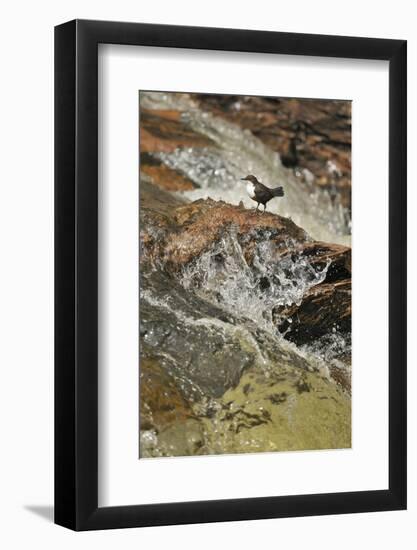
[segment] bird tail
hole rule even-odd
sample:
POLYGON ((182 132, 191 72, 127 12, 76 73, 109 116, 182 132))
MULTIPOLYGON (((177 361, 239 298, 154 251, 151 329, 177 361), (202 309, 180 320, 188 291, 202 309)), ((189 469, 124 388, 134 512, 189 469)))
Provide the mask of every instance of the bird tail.
POLYGON ((280 197, 284 196, 284 192, 283 187, 279 187, 272 189, 272 193, 274 197, 280 197))

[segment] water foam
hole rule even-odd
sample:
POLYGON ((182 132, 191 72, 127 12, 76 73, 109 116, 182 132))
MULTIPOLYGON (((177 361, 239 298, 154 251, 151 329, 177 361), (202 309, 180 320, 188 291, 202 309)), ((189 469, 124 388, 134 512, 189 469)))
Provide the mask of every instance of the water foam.
POLYGON ((347 212, 338 199, 314 185, 314 176, 307 178, 298 177, 282 165, 279 154, 273 151, 249 131, 221 118, 200 110, 190 98, 183 94, 145 93, 141 97, 141 105, 148 108, 175 109, 182 111, 182 120, 193 130, 211 139, 218 147, 190 148, 178 149, 171 153, 162 152, 153 154, 169 167, 181 172, 198 185, 197 189, 182 193, 191 200, 209 197, 235 204, 242 202, 247 207, 254 207, 255 203, 247 195, 244 183, 239 179, 252 172, 269 187, 283 185, 285 193, 283 198, 270 201, 268 210, 292 219, 309 233, 314 239, 350 245, 350 220, 347 212))
POLYGON ((324 281, 329 263, 322 269, 315 268, 294 249, 293 253, 282 257, 278 246, 270 238, 269 231, 257 236, 251 264, 246 260, 242 247, 235 232, 230 228, 214 246, 184 268, 182 274, 182 284, 188 290, 239 317, 248 318, 272 334, 277 335, 276 322, 273 318, 274 309, 280 306, 300 304, 305 293, 312 287, 324 281))

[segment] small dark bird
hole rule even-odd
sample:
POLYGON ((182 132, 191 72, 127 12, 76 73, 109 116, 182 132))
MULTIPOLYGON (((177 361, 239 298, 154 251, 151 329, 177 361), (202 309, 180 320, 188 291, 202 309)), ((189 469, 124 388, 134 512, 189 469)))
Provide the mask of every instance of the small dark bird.
POLYGON ((280 157, 282 165, 287 168, 295 168, 298 164, 298 156, 296 144, 296 139, 291 137, 286 153, 280 153, 280 157))
POLYGON ((266 205, 272 198, 276 197, 280 197, 284 196, 283 187, 277 187, 272 189, 267 187, 263 184, 257 180, 257 178, 253 175, 249 175, 244 178, 241 178, 242 181, 247 181, 246 189, 250 198, 256 202, 257 202, 257 206, 256 210, 258 210, 260 204, 264 204, 264 213, 266 209, 266 205))

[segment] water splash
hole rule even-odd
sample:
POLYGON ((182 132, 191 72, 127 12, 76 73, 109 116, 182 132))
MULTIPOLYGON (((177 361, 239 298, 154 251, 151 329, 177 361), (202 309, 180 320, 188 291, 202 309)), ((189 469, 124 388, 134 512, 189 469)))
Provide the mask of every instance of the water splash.
POLYGON ((141 300, 145 301, 150 305, 165 310, 176 317, 179 322, 187 326, 194 327, 201 327, 209 333, 216 333, 221 335, 225 342, 231 338, 246 342, 246 349, 255 355, 257 364, 262 367, 266 365, 267 361, 256 339, 248 328, 243 325, 235 324, 213 317, 201 316, 195 311, 196 315, 192 316, 186 314, 170 303, 169 297, 160 298, 154 295, 148 290, 141 291, 141 300))
MULTIPOLYGON (((205 454, 344 447, 350 445, 350 401, 336 385, 328 383, 332 368, 349 368, 350 335, 328 334, 308 345, 300 346, 288 341, 277 331, 274 310, 280 306, 299 304, 307 291, 325 280, 328 267, 318 268, 311 265, 308 258, 298 254, 295 244, 287 241, 284 246, 293 253, 284 255, 268 231, 247 235, 248 243, 231 226, 214 245, 177 274, 167 273, 163 257, 147 271, 141 268, 141 353, 157 358, 190 401, 195 415, 186 424, 168 426, 166 430, 144 430, 141 434, 141 456, 168 456, 186 454, 205 454), (197 420, 199 429, 203 429, 202 446, 190 451, 188 443, 196 437, 200 446, 200 432, 195 436, 197 420), (229 388, 221 397, 214 389, 219 385, 229 388), (300 441, 294 439, 294 432, 300 433, 300 441), (323 438, 317 443, 317 433, 323 438)), ((315 239, 350 244, 350 226, 344 209, 327 194, 317 190, 313 174, 305 172, 298 177, 281 165, 280 157, 249 132, 200 110, 186 94, 141 93, 141 107, 153 109, 175 109, 183 112, 183 119, 189 127, 211 139, 218 147, 179 149, 171 153, 155 154, 164 164, 183 173, 198 185, 198 189, 183 193, 190 200, 209 197, 237 204, 241 201, 248 207, 254 207, 239 179, 248 173, 254 173, 269 186, 284 185, 286 196, 269 202, 268 210, 290 217, 315 239)))
POLYGON ((270 187, 284 185, 285 195, 282 199, 269 201, 268 210, 290 218, 305 229, 314 239, 350 245, 350 217, 338 198, 330 195, 328 191, 318 189, 314 183, 314 175, 309 174, 310 178, 299 177, 282 165, 279 154, 271 150, 248 130, 243 130, 235 124, 200 110, 192 99, 183 94, 146 93, 140 96, 143 107, 165 109, 177 109, 183 112, 182 119, 193 130, 209 138, 216 144, 216 148, 191 148, 178 149, 170 153, 153 153, 156 157, 169 167, 183 173, 197 185, 198 189, 182 192, 190 200, 210 197, 215 200, 221 199, 232 204, 238 204, 242 201, 247 208, 254 207, 255 203, 247 196, 244 184, 240 178, 252 172, 262 181, 270 187))
MULTIPOLYGON (((324 281, 329 263, 322 270, 314 267, 294 249, 294 253, 281 257, 279 248, 275 242, 271 240, 269 231, 257 236, 252 259, 250 263, 246 259, 241 245, 233 229, 229 229, 215 245, 182 270, 182 283, 184 287, 236 316, 250 319, 265 330, 277 337, 276 321, 273 317, 275 308, 286 305, 300 304, 305 293, 312 287, 324 281)), ((254 237, 248 234, 248 238, 254 237)))
POLYGON ((313 354, 324 361, 329 362, 346 358, 350 358, 352 349, 351 340, 351 333, 346 333, 342 334, 335 328, 332 332, 317 339, 311 343, 300 346, 301 350, 313 354))

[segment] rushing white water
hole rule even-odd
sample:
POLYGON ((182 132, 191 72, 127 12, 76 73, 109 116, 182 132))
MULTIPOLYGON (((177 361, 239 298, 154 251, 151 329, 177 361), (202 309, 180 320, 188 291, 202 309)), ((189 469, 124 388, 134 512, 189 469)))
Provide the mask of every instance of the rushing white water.
POLYGON ((283 186, 285 194, 283 198, 271 200, 267 206, 268 210, 292 219, 297 224, 304 228, 314 239, 330 242, 350 245, 350 223, 346 210, 337 199, 332 199, 327 191, 319 190, 314 184, 314 175, 310 173, 302 179, 283 166, 278 154, 265 145, 248 130, 243 130, 236 125, 199 109, 193 101, 184 94, 153 93, 141 93, 141 105, 146 108, 177 109, 181 111, 184 122, 195 131, 209 138, 215 143, 216 147, 192 147, 176 150, 170 153, 154 153, 156 157, 169 167, 183 173, 199 187, 194 190, 182 193, 191 200, 210 197, 215 200, 223 200, 232 204, 243 203, 247 208, 252 208, 256 205, 247 195, 245 185, 240 179, 248 174, 255 174, 258 179, 270 187, 283 186))
MULTIPOLYGON (((267 376, 275 364, 290 364, 306 371, 317 371, 328 377, 330 367, 344 366, 339 360, 345 356, 348 365, 350 356, 350 342, 346 335, 328 334, 308 345, 299 346, 289 341, 279 331, 278 309, 282 306, 300 304, 307 291, 325 280, 329 264, 319 268, 311 264, 309 258, 298 253, 295 244, 287 241, 284 248, 293 252, 284 256, 268 231, 246 235, 252 247, 250 261, 244 256, 245 239, 232 226, 224 230, 219 240, 174 275, 178 286, 175 291, 167 275, 164 257, 160 258, 150 274, 150 278, 157 273, 162 285, 156 285, 142 272, 141 305, 148 305, 154 313, 155 322, 143 338, 147 345, 156 347, 157 354, 172 365, 177 377, 181 375, 180 386, 191 387, 199 394, 198 384, 189 379, 194 367, 208 373, 211 368, 213 378, 221 365, 223 369, 235 352, 241 353, 242 361, 251 357, 267 376), (208 359, 213 350, 234 350, 223 362, 210 363, 208 359), (189 348, 183 346, 182 331, 188 336, 189 348), (213 342, 213 346, 200 344, 206 340, 213 342)), ((315 239, 336 243, 350 244, 350 228, 346 221, 346 211, 325 193, 317 190, 310 176, 302 181, 281 164, 280 157, 249 132, 210 114, 202 112, 186 94, 141 93, 141 106, 145 108, 180 110, 187 125, 195 131, 211 139, 216 146, 183 148, 169 153, 152 153, 166 165, 184 174, 198 185, 196 189, 182 193, 189 201, 207 197, 253 208, 255 204, 247 195, 244 182, 239 179, 251 172, 270 187, 284 185, 285 197, 268 202, 268 210, 291 218, 315 239)))
POLYGON ((283 258, 279 258, 279 251, 276 244, 270 240, 270 235, 266 233, 257 239, 252 264, 248 265, 235 232, 231 228, 211 249, 205 252, 183 270, 182 283, 186 289, 239 317, 249 318, 258 325, 272 334, 277 335, 276 325, 273 318, 274 308, 281 306, 301 303, 302 298, 308 289, 320 283, 325 279, 328 265, 321 269, 314 268, 306 258, 296 254, 288 255, 283 258))
MULTIPOLYGON (((333 331, 304 345, 298 345, 288 340, 289 334, 280 332, 283 306, 299 305, 308 291, 326 280, 330 262, 319 267, 289 239, 285 243, 277 242, 273 231, 255 229, 243 236, 230 224, 211 246, 178 271, 170 269, 164 254, 141 256, 140 298, 141 375, 140 382, 140 457, 152 457, 350 447, 350 335, 333 331), (176 394, 177 389, 186 402, 176 394)), ((187 126, 212 141, 214 146, 182 148, 169 153, 152 153, 165 165, 185 175, 196 184, 196 189, 182 193, 189 201, 207 197, 253 208, 241 178, 252 172, 269 187, 284 186, 285 197, 268 202, 268 210, 291 218, 314 239, 350 245, 350 229, 346 211, 326 193, 318 190, 311 172, 298 177, 281 164, 280 157, 249 132, 200 110, 187 94, 145 93, 140 94, 141 108, 180 110, 187 126)), ((155 242, 165 238, 165 229, 152 224, 152 200, 143 219, 144 228, 155 242)), ((286 316, 285 323, 298 323, 295 313, 292 319, 286 316)))

